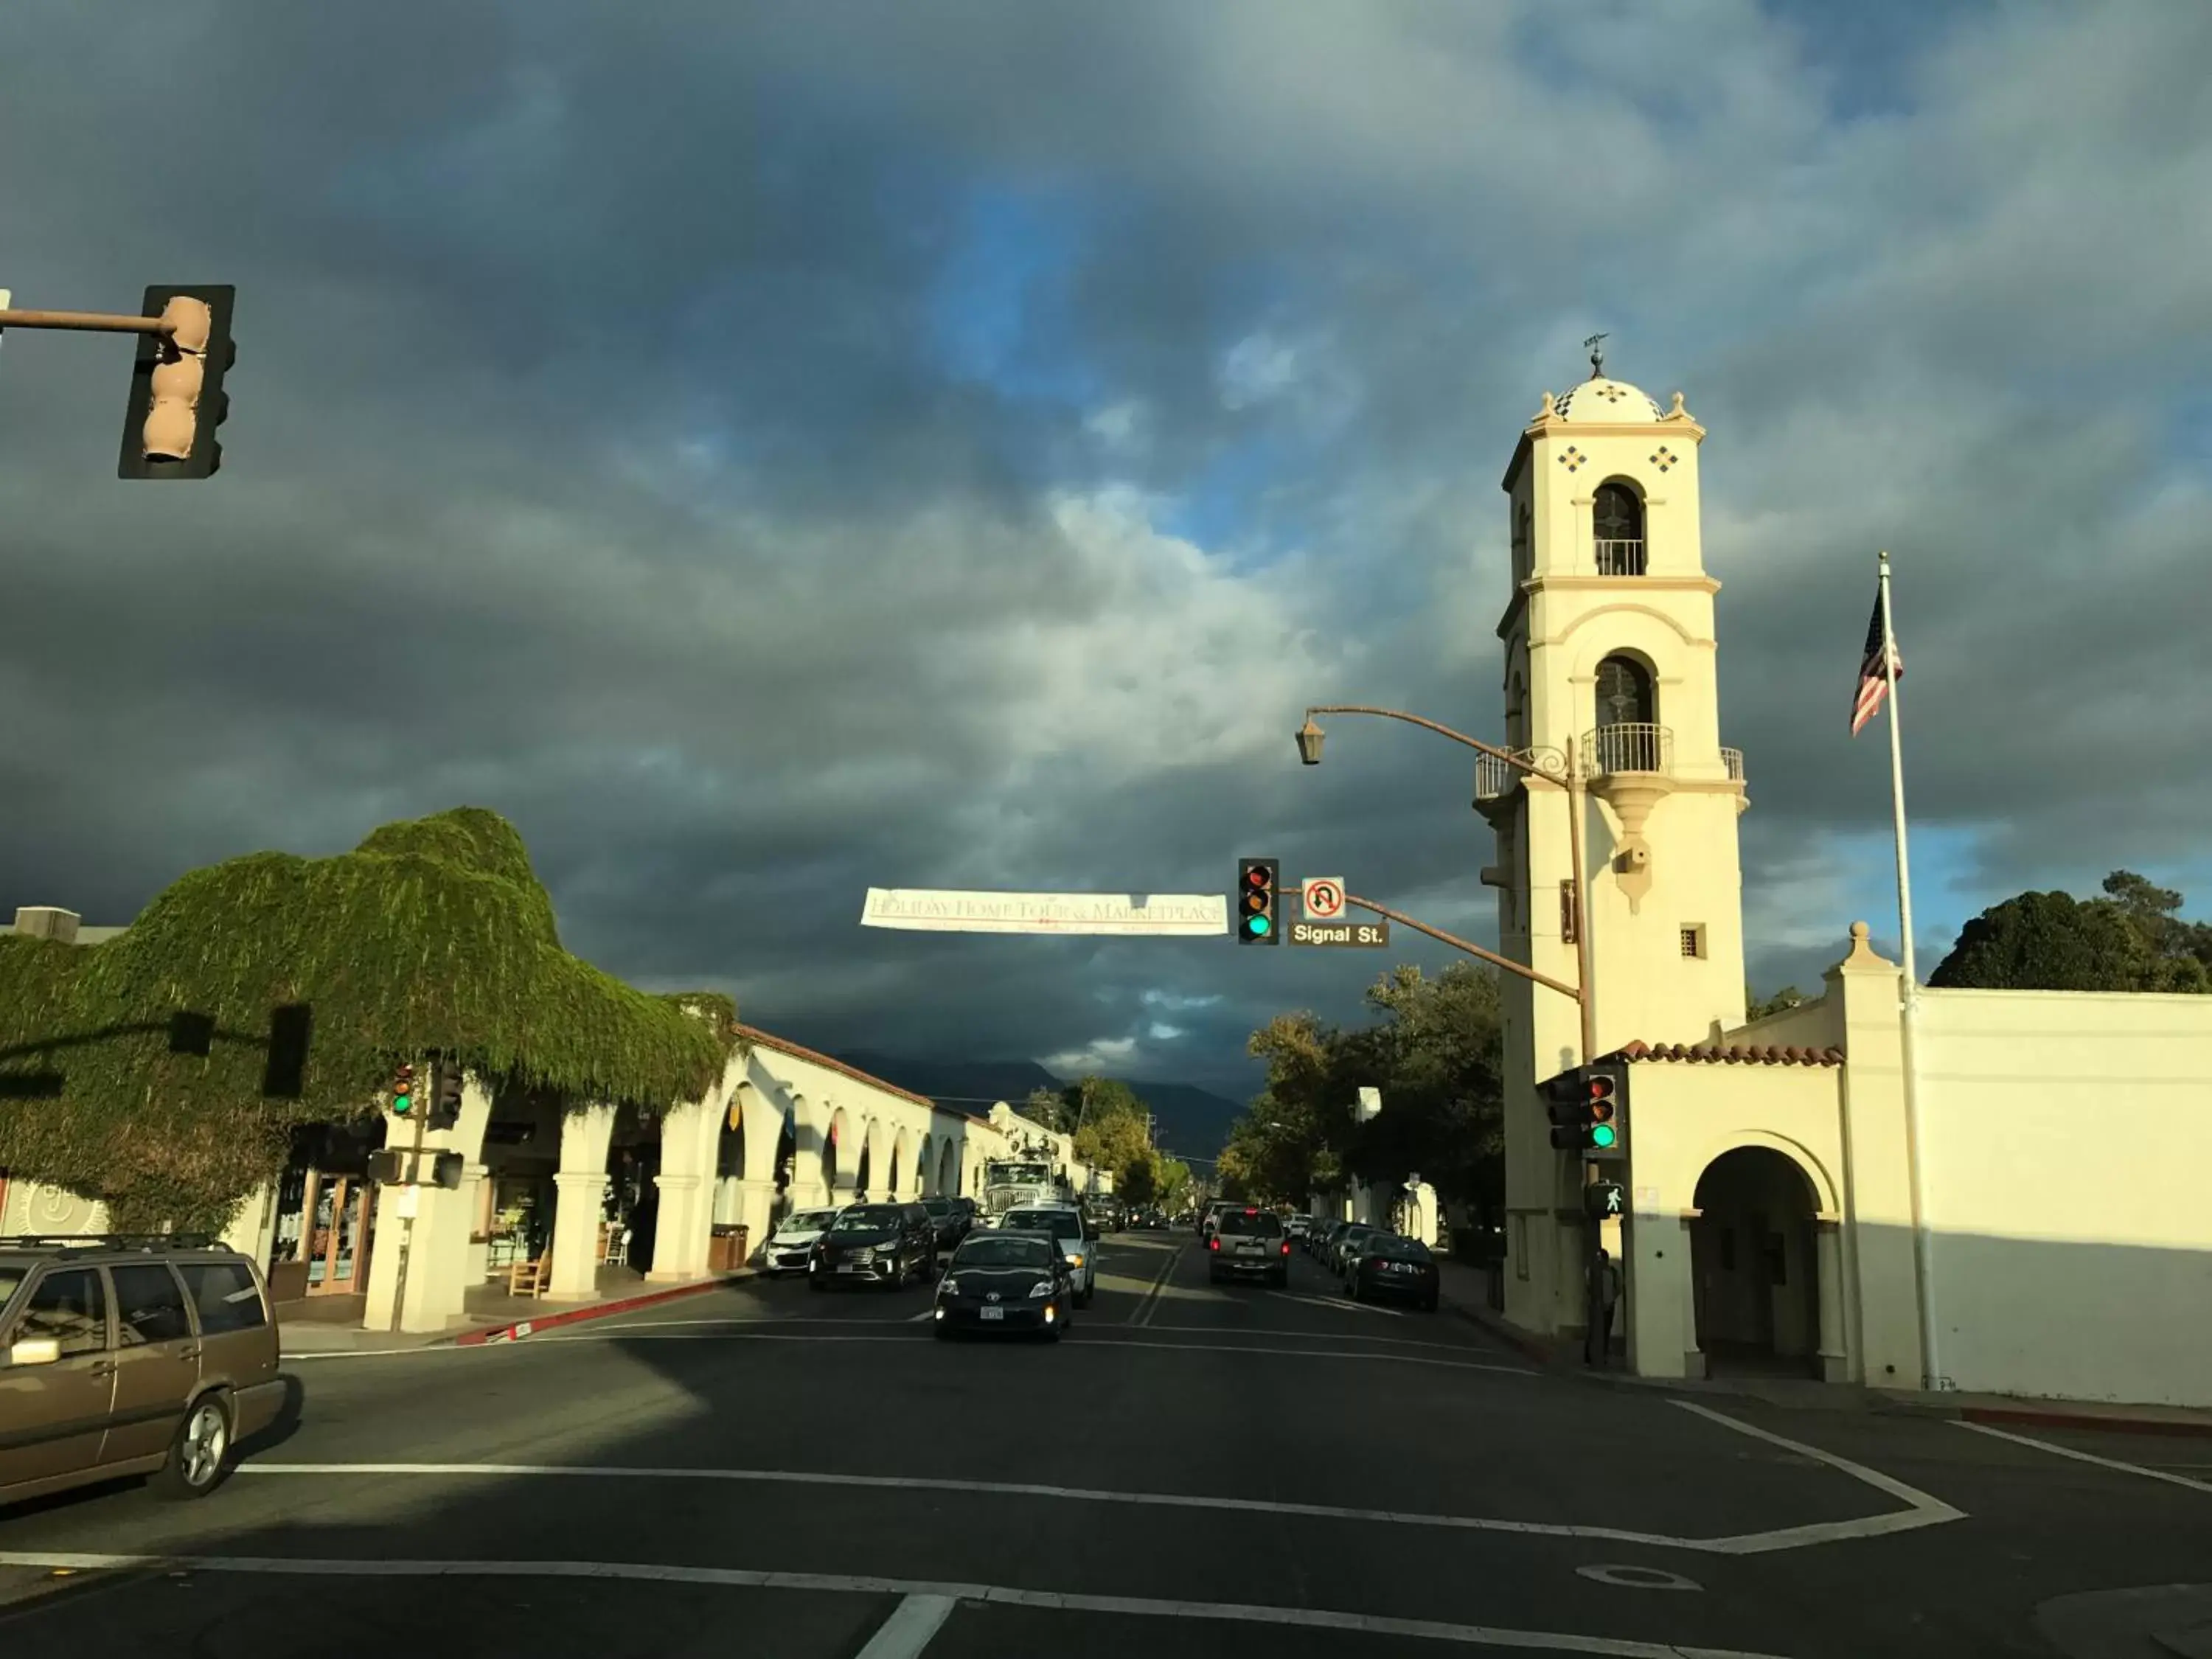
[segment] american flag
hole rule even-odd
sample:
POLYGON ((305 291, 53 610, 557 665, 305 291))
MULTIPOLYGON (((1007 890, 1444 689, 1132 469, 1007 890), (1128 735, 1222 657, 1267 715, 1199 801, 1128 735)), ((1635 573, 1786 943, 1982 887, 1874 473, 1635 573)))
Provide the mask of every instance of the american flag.
MULTIPOLYGON (((1885 622, 1882 591, 1879 588, 1869 625, 1855 700, 1851 726, 1854 737, 1879 712, 1888 687, 1883 664, 1885 622)), ((1890 651, 1890 671, 1900 680, 1905 672, 1900 654, 1893 645, 1890 651)))

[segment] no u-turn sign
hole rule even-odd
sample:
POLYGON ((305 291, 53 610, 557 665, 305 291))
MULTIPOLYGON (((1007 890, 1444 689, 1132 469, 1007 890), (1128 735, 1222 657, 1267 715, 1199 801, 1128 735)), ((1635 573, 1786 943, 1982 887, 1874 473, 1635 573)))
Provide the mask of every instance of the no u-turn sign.
POLYGON ((1301 882, 1301 904, 1305 917, 1310 921, 1333 921, 1340 917, 1345 907, 1345 887, 1341 878, 1311 878, 1301 882))

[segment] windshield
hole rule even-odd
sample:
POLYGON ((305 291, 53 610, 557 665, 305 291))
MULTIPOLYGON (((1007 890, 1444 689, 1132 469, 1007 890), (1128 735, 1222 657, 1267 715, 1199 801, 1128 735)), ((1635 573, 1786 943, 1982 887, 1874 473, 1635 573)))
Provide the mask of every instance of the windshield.
POLYGON ((1270 1237, 1282 1236, 1282 1226, 1279 1218, 1269 1212, 1249 1212, 1232 1210, 1224 1213, 1220 1218, 1219 1230, 1224 1235, 1270 1237))
POLYGON ((932 1217, 940 1217, 952 1213, 954 1206, 951 1200, 940 1199, 932 1199, 923 1200, 923 1207, 932 1217))
POLYGON ((1009 1228, 1048 1232, 1059 1239, 1080 1239, 1083 1230, 1081 1217, 1072 1212, 1011 1212, 1004 1224, 1009 1228))
POLYGON ((1017 1267, 1041 1268, 1049 1267, 1053 1260, 1051 1247, 1042 1239, 1000 1233, 979 1237, 961 1246, 951 1263, 951 1271, 964 1268, 1017 1267))
POLYGON ((1021 1184, 1049 1184, 1050 1167, 1043 1163, 998 1163, 987 1165, 987 1182, 994 1185, 1021 1184))
POLYGON ((4 1307, 15 1291, 27 1275, 27 1270, 0 1265, 0 1307, 4 1307))
POLYGON ((1424 1261, 1429 1260, 1429 1250, 1419 1241, 1408 1237, 1396 1236, 1377 1235, 1366 1241, 1365 1248, 1371 1255, 1395 1260, 1424 1261))
POLYGON ((780 1224, 777 1231, 783 1233, 820 1232, 828 1229, 837 1212, 830 1209, 793 1212, 780 1224))
POLYGON ((900 1223, 900 1211, 886 1206, 857 1206, 845 1211, 839 1215, 830 1231, 838 1233, 861 1231, 885 1231, 894 1230, 900 1223))

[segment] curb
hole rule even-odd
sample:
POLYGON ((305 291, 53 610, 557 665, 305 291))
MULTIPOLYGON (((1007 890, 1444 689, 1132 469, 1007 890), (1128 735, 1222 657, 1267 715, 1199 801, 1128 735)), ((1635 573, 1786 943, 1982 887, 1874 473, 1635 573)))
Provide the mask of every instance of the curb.
POLYGON ((1555 1363, 1557 1353, 1555 1345, 1486 1311, 1480 1312, 1447 1296, 1443 1303, 1453 1313, 1512 1347, 1524 1358, 1547 1369, 1555 1363))
POLYGON ((610 1316, 714 1290, 754 1277, 750 1269, 608 1302, 592 1304, 460 1334, 452 1339, 453 1346, 463 1346, 506 1343, 526 1339, 542 1331, 610 1316))
POLYGON ((1966 1422, 2090 1431, 2105 1431, 2152 1435, 2212 1437, 2212 1419, 2197 1420, 2106 1416, 2089 1413, 2042 1411, 2024 1407, 1968 1407, 1948 1410, 1940 1407, 1927 1408, 1933 1413, 1954 1417, 1966 1422))

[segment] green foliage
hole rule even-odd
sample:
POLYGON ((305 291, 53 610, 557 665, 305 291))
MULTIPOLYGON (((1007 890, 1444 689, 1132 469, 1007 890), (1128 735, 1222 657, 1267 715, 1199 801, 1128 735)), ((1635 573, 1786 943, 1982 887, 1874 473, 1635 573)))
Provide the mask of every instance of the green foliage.
POLYGON ((1128 1085, 1114 1079, 1089 1075, 1063 1091, 1062 1108, 1068 1121, 1081 1126, 1074 1131, 1073 1146, 1077 1159, 1113 1175, 1116 1192, 1127 1196, 1133 1186, 1155 1183, 1157 1155, 1150 1143, 1146 1106, 1128 1085))
POLYGON ((377 830, 350 853, 318 860, 263 852, 190 872, 157 896, 123 936, 94 946, 0 936, 0 1167, 106 1201, 117 1227, 221 1227, 244 1194, 282 1168, 294 1127, 367 1114, 400 1060, 441 1052, 493 1081, 659 1110, 705 1091, 734 1041, 735 1006, 717 994, 652 994, 635 990, 561 950, 551 904, 513 826, 485 809, 464 808, 377 830), (307 1009, 307 1039, 289 1067, 271 1041, 287 1007, 307 1009), (212 1034, 204 1043, 172 1041, 179 1014, 197 1015, 212 1034))
POLYGON ((1018 1109, 1019 1115, 1054 1132, 1065 1133, 1069 1126, 1064 1110, 1063 1091, 1040 1087, 1032 1090, 1018 1109))
POLYGON ((1399 1181, 1417 1171, 1449 1199, 1493 1207, 1503 1201, 1502 1017, 1494 969, 1456 963, 1432 980, 1407 964, 1381 976, 1367 994, 1367 1004, 1385 1017, 1376 1025, 1353 1032, 1326 1028, 1310 1012, 1279 1016, 1251 1037, 1249 1051, 1269 1065, 1267 1086, 1234 1127, 1220 1166, 1225 1189, 1243 1197, 1302 1201, 1309 1192, 1335 1188, 1349 1175, 1370 1181, 1399 1181), (1353 1107, 1362 1085, 1380 1088, 1385 1109, 1369 1124, 1358 1124, 1353 1107))
POLYGON ((1747 1021, 1756 1021, 1802 1005, 1808 999, 1793 985, 1784 987, 1771 997, 1763 1000, 1755 997, 1746 985, 1747 1021))
POLYGON ((2212 993, 2212 927, 2185 921, 2173 915, 2184 901, 2179 892, 2156 888, 2138 874, 2119 870, 2105 878, 2104 896, 2080 902, 2063 891, 2025 892, 1986 910, 1965 926, 1954 948, 1929 978, 1931 987, 2119 992, 2212 993))

